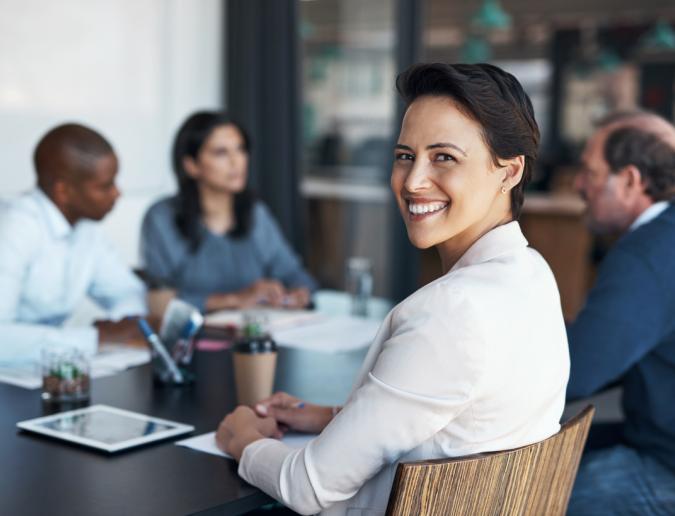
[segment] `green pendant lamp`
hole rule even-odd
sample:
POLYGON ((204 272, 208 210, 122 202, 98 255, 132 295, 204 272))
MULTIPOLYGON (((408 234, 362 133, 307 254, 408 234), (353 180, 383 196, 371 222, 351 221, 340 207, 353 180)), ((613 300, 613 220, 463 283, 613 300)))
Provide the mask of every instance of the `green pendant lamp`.
POLYGON ((640 43, 640 47, 644 50, 653 50, 662 51, 675 50, 675 31, 665 20, 661 19, 655 24, 653 28, 642 37, 640 43))
POLYGON ((472 19, 472 24, 477 27, 485 30, 504 29, 508 29, 511 25, 511 17, 501 6, 498 0, 484 0, 484 1, 479 10, 472 19))
POLYGON ((606 72, 610 72, 614 71, 620 67, 622 63, 622 60, 616 52, 609 48, 603 48, 600 52, 597 58, 597 65, 601 70, 606 72))
POLYGON ((476 36, 469 36, 466 40, 461 50, 461 58, 462 62, 473 64, 474 63, 481 63, 489 61, 492 56, 492 52, 491 45, 483 38, 476 36))

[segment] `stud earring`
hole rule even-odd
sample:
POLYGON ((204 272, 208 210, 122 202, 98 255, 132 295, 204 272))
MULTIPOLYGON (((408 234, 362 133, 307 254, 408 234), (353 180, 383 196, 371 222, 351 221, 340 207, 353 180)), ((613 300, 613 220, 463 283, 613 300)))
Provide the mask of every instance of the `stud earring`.
POLYGON ((501 193, 504 194, 507 192, 506 186, 505 188, 504 185, 501 189, 501 193))

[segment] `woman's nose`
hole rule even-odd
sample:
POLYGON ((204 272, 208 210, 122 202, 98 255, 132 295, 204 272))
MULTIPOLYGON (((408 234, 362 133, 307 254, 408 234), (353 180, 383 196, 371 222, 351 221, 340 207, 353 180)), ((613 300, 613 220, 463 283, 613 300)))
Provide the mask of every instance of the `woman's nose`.
POLYGON ((428 169, 425 164, 418 161, 414 163, 405 181, 404 186, 408 192, 413 192, 420 191, 429 188, 431 184, 428 174, 428 169))

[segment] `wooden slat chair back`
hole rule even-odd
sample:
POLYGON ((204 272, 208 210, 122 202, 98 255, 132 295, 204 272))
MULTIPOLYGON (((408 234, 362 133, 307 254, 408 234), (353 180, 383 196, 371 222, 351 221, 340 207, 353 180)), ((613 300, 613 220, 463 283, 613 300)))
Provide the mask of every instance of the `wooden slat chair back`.
POLYGON ((467 516, 478 515, 561 516, 565 514, 594 411, 593 406, 589 406, 565 423, 557 434, 543 441, 517 449, 455 458, 402 463, 398 465, 387 509, 387 516, 467 516))

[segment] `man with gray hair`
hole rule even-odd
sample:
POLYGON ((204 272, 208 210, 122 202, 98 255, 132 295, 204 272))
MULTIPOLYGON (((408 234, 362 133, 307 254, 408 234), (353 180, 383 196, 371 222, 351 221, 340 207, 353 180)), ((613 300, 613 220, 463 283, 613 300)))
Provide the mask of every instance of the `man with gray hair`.
POLYGON ((675 127, 652 113, 633 112, 616 115, 603 121, 589 140, 582 156, 582 168, 575 181, 576 188, 587 203, 588 226, 595 232, 621 235, 599 268, 596 282, 576 320, 568 326, 571 366, 567 395, 568 399, 587 397, 611 385, 622 385, 625 420, 613 440, 600 449, 586 450, 569 505, 569 515, 622 514, 675 514, 675 284, 675 276, 669 266, 675 263, 675 207, 670 203, 675 196, 675 127))

